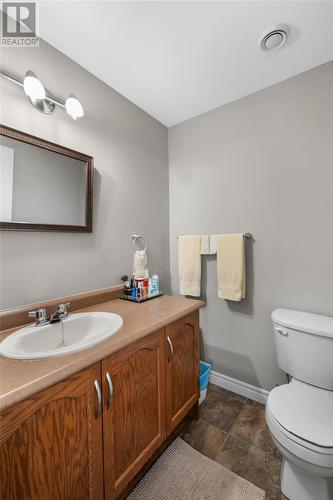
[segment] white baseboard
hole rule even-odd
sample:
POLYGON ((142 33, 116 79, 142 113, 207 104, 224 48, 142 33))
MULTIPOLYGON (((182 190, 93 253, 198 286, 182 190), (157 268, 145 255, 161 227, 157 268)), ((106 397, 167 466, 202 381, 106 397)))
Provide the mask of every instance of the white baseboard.
POLYGON ((266 404, 269 392, 269 391, 260 388, 220 373, 215 371, 211 371, 209 381, 213 384, 241 395, 245 397, 259 402, 263 404, 266 404))

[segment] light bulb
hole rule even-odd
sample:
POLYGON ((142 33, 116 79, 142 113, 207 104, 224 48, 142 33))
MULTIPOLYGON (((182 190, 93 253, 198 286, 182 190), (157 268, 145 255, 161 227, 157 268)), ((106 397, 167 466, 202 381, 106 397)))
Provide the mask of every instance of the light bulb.
POLYGON ((65 105, 66 111, 75 121, 78 117, 79 118, 84 116, 84 112, 81 104, 77 98, 72 94, 70 94, 66 100, 65 105))
POLYGON ((29 70, 26 73, 23 84, 25 94, 30 98, 33 103, 39 100, 45 99, 46 96, 44 87, 37 77, 35 73, 29 70))

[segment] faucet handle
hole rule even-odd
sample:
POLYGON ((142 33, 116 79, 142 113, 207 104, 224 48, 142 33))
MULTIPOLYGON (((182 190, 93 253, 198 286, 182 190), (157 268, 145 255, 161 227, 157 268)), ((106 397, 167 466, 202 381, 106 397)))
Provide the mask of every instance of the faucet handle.
POLYGON ((60 318, 64 318, 68 317, 68 310, 70 306, 70 305, 69 301, 68 303, 64 303, 58 304, 57 308, 57 312, 60 318))
POLYGON ((36 326, 40 326, 44 325, 48 323, 47 310, 44 308, 39 308, 41 309, 36 309, 38 310, 28 312, 28 317, 35 318, 36 320, 36 326))

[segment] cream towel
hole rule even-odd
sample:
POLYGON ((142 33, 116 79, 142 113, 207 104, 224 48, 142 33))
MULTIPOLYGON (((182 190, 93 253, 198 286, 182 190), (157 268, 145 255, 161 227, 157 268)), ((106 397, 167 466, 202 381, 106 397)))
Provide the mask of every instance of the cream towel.
POLYGON ((147 257, 146 250, 138 250, 134 252, 133 273, 134 279, 149 279, 148 261, 147 257))
POLYGON ((245 241, 242 233, 238 234, 226 234, 217 236, 217 265, 218 287, 218 297, 228 300, 239 301, 245 297, 246 271, 245 266, 245 241))
POLYGON ((210 235, 210 254, 214 255, 215 254, 217 253, 217 236, 219 235, 210 235))
POLYGON ((188 295, 198 297, 201 293, 201 236, 197 235, 188 235, 184 236, 179 236, 178 244, 179 258, 179 272, 180 294, 183 295, 188 295))
POLYGON ((210 253, 210 244, 209 246, 210 236, 208 235, 201 235, 201 253, 202 255, 206 255, 210 253))

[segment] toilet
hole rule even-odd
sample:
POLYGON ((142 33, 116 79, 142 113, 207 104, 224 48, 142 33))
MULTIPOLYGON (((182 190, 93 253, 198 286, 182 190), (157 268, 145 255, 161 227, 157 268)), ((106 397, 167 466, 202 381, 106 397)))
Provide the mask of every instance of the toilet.
POLYGON ((269 394, 266 409, 266 421, 273 440, 283 458, 281 476, 281 491, 291 500, 333 500, 333 318, 314 314, 285 309, 278 309, 272 312, 272 319, 278 364, 290 377, 290 383, 276 387, 269 394))

